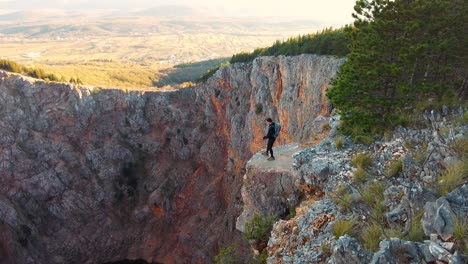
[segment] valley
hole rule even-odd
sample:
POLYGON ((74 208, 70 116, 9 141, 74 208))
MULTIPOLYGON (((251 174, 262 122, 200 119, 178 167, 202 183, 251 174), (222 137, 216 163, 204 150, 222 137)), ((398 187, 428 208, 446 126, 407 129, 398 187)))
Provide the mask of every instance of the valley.
POLYGON ((176 86, 185 82, 194 82, 209 69, 230 58, 233 54, 271 45, 276 40, 281 40, 293 35, 309 33, 319 28, 313 21, 295 23, 294 19, 287 22, 280 18, 267 19, 260 23, 254 18, 235 18, 203 17, 166 18, 145 16, 131 17, 96 17, 86 18, 73 16, 69 18, 49 18, 26 20, 0 21, 0 58, 9 59, 30 67, 37 67, 65 78, 80 78, 84 84, 106 88, 137 89, 152 89, 156 86, 163 87, 167 85, 176 86), (197 69, 176 66, 197 63, 197 69), (170 78, 164 78, 171 74, 170 78))

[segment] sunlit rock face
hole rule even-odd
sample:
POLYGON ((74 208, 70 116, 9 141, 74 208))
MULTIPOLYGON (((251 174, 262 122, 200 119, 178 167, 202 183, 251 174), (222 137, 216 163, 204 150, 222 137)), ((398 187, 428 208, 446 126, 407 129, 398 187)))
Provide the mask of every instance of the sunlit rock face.
POLYGON ((149 262, 170 263, 210 263, 220 247, 225 246, 240 236, 234 224, 242 209, 240 193, 245 165, 252 154, 264 147, 263 137, 266 116, 281 121, 283 129, 277 144, 310 141, 312 122, 317 115, 330 111, 324 93, 343 60, 325 56, 302 55, 294 57, 260 57, 251 63, 231 65, 220 70, 204 84, 188 89, 170 92, 126 92, 119 90, 105 90, 58 83, 47 83, 0 72, 0 263, 99 263, 131 259, 143 259, 149 262))

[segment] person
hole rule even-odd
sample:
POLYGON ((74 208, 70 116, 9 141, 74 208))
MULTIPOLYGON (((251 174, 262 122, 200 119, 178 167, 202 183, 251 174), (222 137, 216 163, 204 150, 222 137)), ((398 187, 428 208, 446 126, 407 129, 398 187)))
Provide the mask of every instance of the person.
POLYGON ((271 118, 268 118, 265 120, 268 126, 268 130, 267 135, 262 138, 264 139, 268 139, 267 148, 265 153, 263 153, 263 155, 268 156, 270 152, 271 156, 267 159, 270 161, 276 160, 275 159, 272 148, 276 139, 275 136, 275 124, 271 118))

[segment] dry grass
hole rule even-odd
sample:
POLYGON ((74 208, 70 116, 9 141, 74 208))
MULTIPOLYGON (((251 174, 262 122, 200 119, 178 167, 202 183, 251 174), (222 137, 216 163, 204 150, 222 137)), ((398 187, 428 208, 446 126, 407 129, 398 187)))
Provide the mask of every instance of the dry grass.
POLYGON ((392 161, 389 165, 385 171, 385 176, 391 178, 389 177, 394 177, 396 176, 402 171, 403 165, 402 159, 397 159, 399 160, 392 161))
POLYGON ((340 220, 336 220, 332 227, 332 232, 336 239, 346 234, 350 235, 351 236, 355 235, 356 231, 357 223, 356 221, 352 219, 348 220, 342 219, 338 219, 340 220))
POLYGON ((344 146, 345 142, 345 138, 343 136, 339 136, 334 139, 334 143, 337 149, 342 149, 344 146))
POLYGON ((439 178, 436 184, 436 188, 438 192, 438 194, 442 196, 446 195, 455 189, 459 186, 468 181, 468 160, 464 158, 464 160, 451 164, 439 178))
POLYGON ((375 252, 379 247, 379 243, 381 239, 382 235, 382 231, 380 226, 377 224, 373 223, 365 229, 361 236, 361 239, 365 248, 370 251, 375 252))
POLYGON ((411 222, 412 224, 409 230, 407 235, 405 237, 406 240, 420 242, 424 241, 424 238, 425 234, 422 226, 421 219, 423 216, 424 212, 422 209, 421 212, 417 213, 413 218, 411 222))
POLYGON ((353 182, 359 184, 365 183, 369 178, 369 174, 363 169, 360 167, 359 166, 355 172, 354 170, 353 177, 353 182))
POLYGON ((357 154, 352 157, 351 164, 358 168, 366 169, 372 165, 373 160, 370 154, 368 153, 361 153, 357 154))
POLYGON ((459 139, 452 142, 451 143, 450 145, 452 149, 456 152, 459 157, 468 157, 468 137, 464 137, 464 138, 459 139))
POLYGON ((454 218, 454 235, 455 241, 457 245, 457 248, 465 254, 467 254, 468 252, 468 220, 465 218, 460 216, 454 218))

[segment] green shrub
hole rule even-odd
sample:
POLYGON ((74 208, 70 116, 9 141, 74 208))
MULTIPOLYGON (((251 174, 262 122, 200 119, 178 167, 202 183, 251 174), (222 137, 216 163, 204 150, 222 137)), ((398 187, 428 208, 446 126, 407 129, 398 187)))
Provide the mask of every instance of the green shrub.
POLYGON ((402 170, 403 162, 402 164, 402 159, 397 159, 399 160, 392 161, 389 165, 387 169, 385 171, 385 176, 388 177, 394 177, 398 175, 402 170))
POLYGON ((379 247, 379 243, 381 239, 382 235, 382 231, 380 226, 378 224, 374 223, 373 223, 364 230, 361 236, 361 239, 365 248, 370 251, 375 252, 379 247))
POLYGON ((438 179, 436 188, 440 196, 446 195, 456 188, 464 183, 468 180, 468 160, 464 158, 464 160, 451 164, 438 179))
POLYGON ((359 168, 365 169, 371 166, 373 161, 371 155, 368 153, 360 153, 355 155, 354 155, 351 160, 351 164, 356 167, 359 168))
POLYGON ((358 167, 356 171, 353 174, 353 182, 358 184, 363 183, 367 181, 369 177, 369 175, 363 168, 359 167, 358 167))
POLYGON ((249 221, 245 225, 245 229, 243 234, 244 240, 254 240, 257 242, 264 242, 268 241, 273 225, 276 221, 277 217, 273 215, 266 216, 257 214, 249 221))
POLYGON ((345 138, 343 136, 339 136, 334 139, 334 143, 337 149, 342 149, 344 146, 345 142, 345 138))
POLYGON ((263 107, 261 103, 257 103, 255 106, 255 113, 258 114, 262 113, 263 111, 263 107))
POLYGON ((237 261, 236 250, 236 246, 232 245, 228 247, 226 247, 221 249, 219 253, 216 255, 214 260, 216 264, 234 264, 238 263, 237 261))
POLYGON ((289 213, 287 219, 291 219, 295 217, 297 213, 295 208, 293 207, 294 208, 290 208, 289 213))
POLYGON ((356 231, 357 223, 356 221, 352 219, 348 220, 342 219, 340 219, 335 221, 335 222, 331 228, 332 229, 332 233, 335 237, 337 239, 342 236, 346 234, 350 235, 351 236, 355 235, 356 231))

